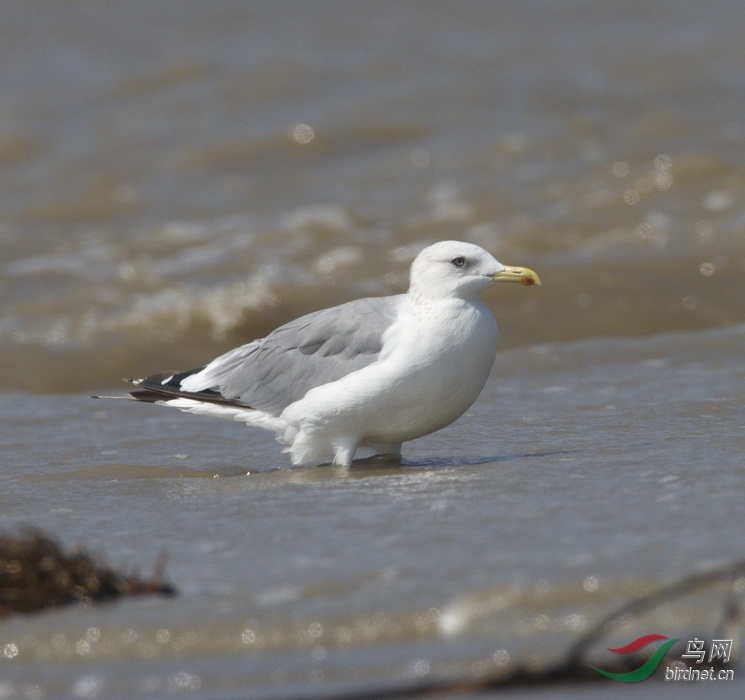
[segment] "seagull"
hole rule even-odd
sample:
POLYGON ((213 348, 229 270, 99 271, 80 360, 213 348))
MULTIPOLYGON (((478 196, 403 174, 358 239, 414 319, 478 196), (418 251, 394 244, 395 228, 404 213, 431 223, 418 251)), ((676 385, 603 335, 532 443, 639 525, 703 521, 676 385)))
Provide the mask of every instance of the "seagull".
POLYGON ((182 372, 154 374, 143 379, 127 380, 138 387, 126 398, 168 406, 192 413, 228 418, 273 432, 294 465, 333 461, 334 465, 350 466, 360 447, 377 455, 400 456, 402 444, 440 430, 460 417, 478 397, 492 368, 499 339, 497 322, 480 297, 492 284, 504 282, 540 285, 539 276, 529 268, 503 265, 481 247, 464 242, 442 241, 422 249, 411 265, 409 290, 405 294, 360 299, 305 315, 282 326, 266 336, 225 353, 203 367, 182 372))

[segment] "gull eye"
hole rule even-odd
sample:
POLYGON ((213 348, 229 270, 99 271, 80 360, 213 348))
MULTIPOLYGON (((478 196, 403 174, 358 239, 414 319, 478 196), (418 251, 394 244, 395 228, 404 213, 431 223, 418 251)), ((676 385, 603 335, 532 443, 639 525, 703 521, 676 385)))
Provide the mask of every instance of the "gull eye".
POLYGON ((466 265, 466 261, 465 257, 461 256, 457 256, 450 261, 452 265, 456 267, 457 268, 462 268, 466 265))

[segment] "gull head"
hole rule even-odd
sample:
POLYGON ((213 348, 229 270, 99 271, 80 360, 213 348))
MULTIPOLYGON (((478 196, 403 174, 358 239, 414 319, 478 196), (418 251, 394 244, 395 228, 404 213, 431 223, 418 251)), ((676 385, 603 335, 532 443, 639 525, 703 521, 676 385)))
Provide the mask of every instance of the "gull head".
POLYGON ((420 297, 476 299, 495 282, 516 282, 525 285, 541 284, 538 275, 528 268, 503 265, 484 249, 469 243, 454 241, 442 241, 425 248, 414 260, 411 267, 410 292, 420 297))

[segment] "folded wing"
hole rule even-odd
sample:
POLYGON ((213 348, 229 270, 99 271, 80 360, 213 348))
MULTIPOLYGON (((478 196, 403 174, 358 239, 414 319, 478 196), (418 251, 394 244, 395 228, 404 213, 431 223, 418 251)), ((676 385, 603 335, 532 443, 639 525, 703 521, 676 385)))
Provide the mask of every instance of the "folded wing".
POLYGON ((134 398, 145 401, 157 401, 180 397, 186 397, 211 403, 235 405, 262 411, 276 416, 292 403, 302 398, 311 389, 337 380, 376 361, 381 350, 383 334, 395 319, 398 307, 405 295, 362 299, 307 315, 282 326, 264 338, 239 347, 217 358, 202 368, 174 374, 157 374, 135 382, 139 387, 131 393, 134 398))

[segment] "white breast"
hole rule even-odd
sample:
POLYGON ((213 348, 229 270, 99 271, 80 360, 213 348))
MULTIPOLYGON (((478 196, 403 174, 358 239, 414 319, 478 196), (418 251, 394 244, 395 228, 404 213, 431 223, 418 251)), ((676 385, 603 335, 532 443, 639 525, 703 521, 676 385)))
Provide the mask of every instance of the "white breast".
POLYGON ((462 415, 477 398, 493 365, 498 341, 498 331, 493 315, 481 302, 448 299, 426 304, 406 304, 399 319, 385 334, 383 348, 378 361, 335 382, 315 388, 284 411, 281 418, 298 430, 308 433, 329 433, 330 438, 352 436, 362 443, 397 443, 417 438, 446 426, 462 415), (333 425, 333 436, 327 427, 329 419, 333 425))

